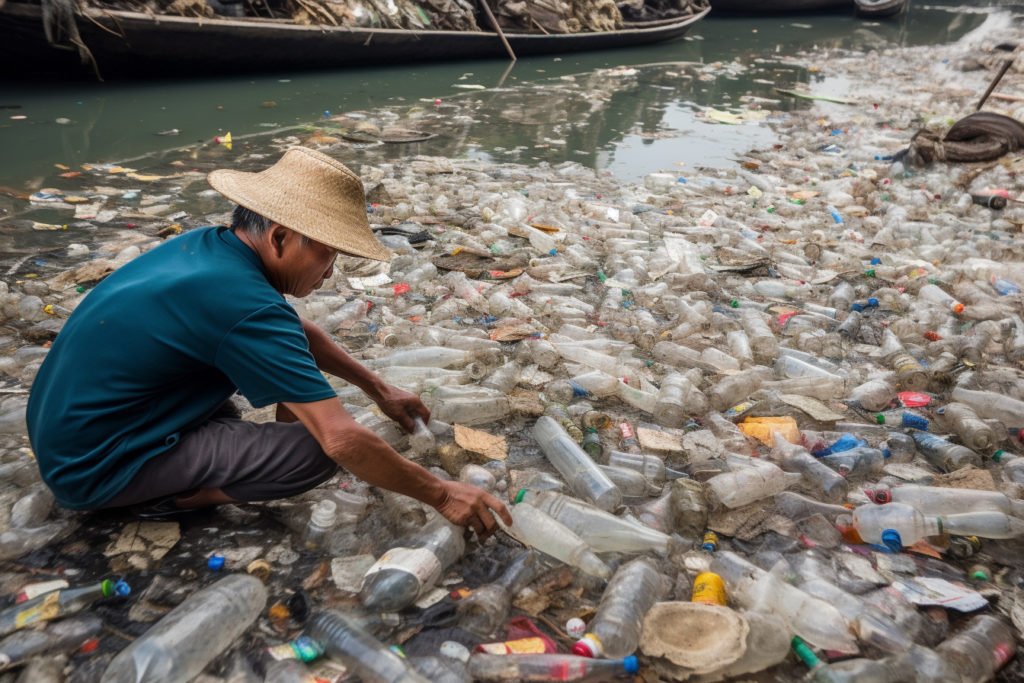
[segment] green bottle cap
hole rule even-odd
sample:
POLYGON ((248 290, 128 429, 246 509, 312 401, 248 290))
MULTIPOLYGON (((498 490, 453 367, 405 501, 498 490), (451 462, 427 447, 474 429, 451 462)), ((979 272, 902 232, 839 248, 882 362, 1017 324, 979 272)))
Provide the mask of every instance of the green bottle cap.
POLYGON ((1005 453, 1002 449, 995 451, 991 458, 996 462, 1000 462, 1005 453))
POLYGON ((821 664, 821 660, 817 656, 803 640, 798 636, 794 636, 791 642, 791 646, 793 650, 798 657, 808 668, 813 669, 817 667, 821 664))
POLYGON ((986 582, 990 580, 987 572, 979 569, 972 572, 971 575, 971 579, 982 582, 986 582))
POLYGON ((868 277, 872 278, 876 277, 876 273, 875 269, 867 269, 864 274, 868 277))
POLYGON ((878 413, 880 414, 876 414, 875 419, 876 423, 880 425, 884 425, 886 421, 884 414, 878 413))
POLYGON ((513 500, 514 504, 518 504, 522 502, 524 497, 527 493, 527 489, 524 488, 519 490, 516 494, 513 500))
POLYGON ((739 308, 740 304, 740 302, 736 299, 732 299, 729 304, 731 308, 739 308))

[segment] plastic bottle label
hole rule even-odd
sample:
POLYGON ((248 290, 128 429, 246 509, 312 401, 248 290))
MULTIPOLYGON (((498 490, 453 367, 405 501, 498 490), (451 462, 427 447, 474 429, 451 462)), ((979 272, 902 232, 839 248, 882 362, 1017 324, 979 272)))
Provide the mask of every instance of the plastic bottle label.
POLYGON ((727 602, 725 590, 725 586, 723 580, 719 575, 712 572, 705 572, 698 575, 695 579, 691 598, 691 602, 704 604, 726 606, 727 602))
POLYGON ((548 646, 544 639, 537 637, 529 637, 520 639, 496 643, 485 643, 477 646, 477 651, 482 653, 499 655, 516 654, 541 654, 550 653, 548 646))
POLYGON ((15 618, 15 626, 20 629, 28 625, 41 621, 51 620, 56 618, 60 615, 59 592, 53 592, 46 596, 41 603, 18 613, 15 618))
POLYGON ((381 571, 388 569, 398 569, 413 574, 417 579, 420 585, 433 585, 441 576, 443 569, 439 560, 430 550, 423 548, 393 548, 382 555, 377 561, 365 574, 364 580, 381 571))

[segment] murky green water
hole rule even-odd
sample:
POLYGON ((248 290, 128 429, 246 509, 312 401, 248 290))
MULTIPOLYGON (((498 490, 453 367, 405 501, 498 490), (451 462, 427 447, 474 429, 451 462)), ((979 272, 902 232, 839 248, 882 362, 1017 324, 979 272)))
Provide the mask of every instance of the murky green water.
MULTIPOLYGON (((389 148, 386 156, 414 153, 482 156, 527 162, 575 160, 632 180, 654 170, 725 164, 739 151, 770 142, 770 131, 756 124, 718 126, 699 119, 703 109, 737 107, 750 98, 779 99, 773 88, 825 77, 785 64, 785 56, 814 47, 849 48, 940 43, 955 40, 985 22, 985 4, 960 11, 957 4, 917 4, 900 20, 873 24, 845 14, 759 18, 709 18, 698 24, 684 40, 646 48, 522 60, 511 67, 502 60, 204 80, 116 83, 0 84, 0 105, 18 109, 0 109, 0 185, 32 189, 52 185, 56 164, 123 161, 231 131, 236 138, 296 124, 314 124, 328 112, 378 111, 386 107, 405 116, 415 106, 430 110, 440 98, 440 112, 452 115, 452 127, 430 142, 389 148), (608 74, 603 69, 654 64, 631 73, 608 74), (177 137, 156 135, 168 129, 179 129, 177 137), (485 86, 488 90, 470 90, 459 86, 485 86)), ((764 105, 775 109, 805 104, 783 98, 782 103, 764 105)))

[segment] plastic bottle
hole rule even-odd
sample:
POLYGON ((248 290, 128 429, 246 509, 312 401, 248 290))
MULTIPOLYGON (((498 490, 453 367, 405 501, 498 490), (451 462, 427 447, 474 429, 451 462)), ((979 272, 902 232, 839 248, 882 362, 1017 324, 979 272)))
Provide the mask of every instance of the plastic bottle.
POLYGON ((950 442, 927 432, 913 431, 912 436, 917 447, 921 454, 934 466, 945 472, 951 472, 969 466, 981 467, 982 462, 981 457, 970 449, 950 442))
POLYGON ((908 504, 890 503, 883 505, 863 505, 853 510, 853 524, 859 535, 865 542, 886 545, 895 545, 897 540, 904 546, 912 544, 921 539, 946 533, 964 536, 999 539, 1014 538, 1024 534, 1024 521, 1000 512, 986 511, 952 514, 939 516, 922 514, 908 504), (900 536, 896 540, 892 535, 893 530, 900 536))
POLYGON ((409 437, 409 444, 411 449, 418 455, 422 457, 429 455, 435 451, 436 447, 436 440, 434 435, 424 422, 422 418, 416 417, 414 420, 414 430, 409 437))
POLYGON ((10 607, 0 612, 0 637, 26 627, 81 612, 95 602, 104 598, 115 596, 126 596, 131 592, 128 584, 120 580, 115 582, 108 579, 99 583, 77 588, 66 588, 48 592, 10 607))
POLYGON ((992 457, 993 461, 1000 464, 1002 473, 1005 479, 1017 484, 1024 484, 1024 457, 1019 456, 1007 453, 1002 450, 997 450, 992 457))
POLYGON ((438 387, 430 396, 432 403, 432 419, 451 424, 470 426, 488 423, 500 420, 513 413, 513 405, 508 396, 501 392, 481 387, 450 387, 438 387))
POLYGON ((680 472, 667 467, 662 459, 655 455, 628 453, 613 450, 609 453, 608 464, 612 466, 631 469, 640 473, 647 479, 656 484, 660 484, 670 479, 675 479, 687 476, 684 472, 680 472))
POLYGON ((508 534, 528 547, 534 548, 564 563, 578 568, 585 573, 607 580, 611 575, 611 569, 595 555, 591 548, 576 534, 554 519, 525 502, 510 507, 510 513, 513 518, 513 525, 509 528, 499 519, 499 523, 508 534))
POLYGON ((800 480, 800 474, 788 473, 771 463, 751 459, 748 466, 736 468, 730 471, 715 476, 706 481, 709 499, 712 505, 738 508, 779 493, 800 480))
POLYGON ((824 463, 810 454, 806 449, 798 445, 789 443, 780 433, 774 432, 773 437, 774 446, 768 457, 787 472, 799 473, 807 485, 813 489, 815 496, 826 502, 836 503, 845 499, 849 485, 844 477, 824 463))
POLYGON ((321 500, 314 505, 309 521, 304 534, 303 542, 306 550, 318 550, 322 548, 327 537, 337 522, 336 505, 332 500, 321 500))
POLYGON ((654 551, 664 555, 668 550, 670 538, 665 534, 611 514, 577 499, 555 491, 538 491, 522 489, 515 496, 515 503, 527 503, 548 515, 572 531, 597 553, 612 552, 633 553, 654 551))
POLYGON ((963 313, 965 309, 964 304, 958 301, 936 285, 932 284, 926 284, 919 289, 918 294, 919 299, 932 303, 948 310, 953 313, 958 315, 963 313))
POLYGON ((408 663, 371 635, 354 620, 340 612, 331 610, 317 613, 312 616, 307 628, 308 635, 321 644, 328 655, 343 662, 348 670, 367 683, 429 683, 427 679, 416 672, 408 663))
POLYGON ((648 610, 668 592, 670 582, 647 559, 636 559, 620 567, 608 583, 596 613, 588 626, 588 633, 572 647, 572 653, 582 656, 610 658, 620 658, 634 652, 639 645, 643 619, 648 610))
POLYGON ((888 407, 896 397, 896 390, 890 383, 882 379, 874 379, 863 383, 851 390, 848 400, 866 410, 873 411, 881 411, 888 407))
POLYGON ((963 630, 939 645, 936 649, 937 654, 948 662, 959 675, 964 683, 982 683, 993 679, 996 673, 1014 657, 1016 652, 1016 641, 1013 629, 1001 618, 989 615, 980 615, 973 618, 963 630))
POLYGON ((548 416, 542 416, 536 422, 533 429, 534 438, 548 459, 560 473, 576 495, 592 502, 600 508, 607 511, 613 511, 621 505, 623 495, 611 481, 555 420, 548 416))
POLYGON ((865 494, 876 504, 897 503, 909 505, 925 515, 945 515, 985 511, 995 511, 1018 517, 1024 517, 1024 501, 1012 499, 996 491, 935 487, 907 484, 898 487, 866 489, 865 494))
POLYGON ((864 477, 881 474, 886 463, 886 458, 881 450, 868 447, 860 447, 842 452, 821 456, 819 460, 848 479, 864 477))
POLYGON ((0 671, 4 671, 24 664, 33 657, 48 656, 71 652, 75 650, 87 641, 99 635, 103 628, 103 621, 99 616, 92 614, 84 614, 49 625, 45 630, 27 629, 10 634, 0 642, 0 671))
POLYGON ((511 561, 501 575, 493 582, 476 589, 468 596, 457 603, 458 624, 462 628, 483 637, 493 635, 507 618, 511 605, 512 597, 533 580, 540 569, 539 556, 531 550, 520 554, 511 561))
POLYGON ((1024 428, 1024 402, 1007 395, 989 391, 970 390, 957 385, 952 391, 951 398, 955 401, 968 405, 982 418, 999 420, 1007 429, 1017 429, 1024 428))
POLYGON ((639 670, 639 663, 634 655, 621 660, 602 660, 563 654, 536 654, 512 656, 477 654, 470 656, 468 671, 474 681, 488 682, 495 681, 553 682, 586 681, 604 681, 626 675, 635 675, 639 670))
POLYGON ((607 465, 598 465, 599 469, 610 479, 624 498, 643 498, 655 495, 661 492, 661 486, 650 481, 640 472, 633 469, 607 465))
POLYGON ((849 514, 849 509, 840 505, 827 504, 791 491, 784 491, 774 496, 775 507, 780 513, 795 521, 801 520, 816 514, 820 514, 832 522, 840 515, 849 514))
POLYGON ((950 403, 936 411, 945 426, 956 433, 963 445, 976 451, 989 451, 997 444, 998 440, 994 430, 978 416, 970 406, 960 403, 950 403))
POLYGON ((433 587, 448 567, 461 558, 465 550, 462 530, 438 515, 433 517, 423 528, 400 541, 398 545, 386 551, 365 574, 360 594, 361 602, 369 611, 397 611, 409 606, 425 591, 433 587))
POLYGON ((275 660, 266 667, 266 673, 264 679, 264 683, 317 683, 317 679, 305 664, 294 659, 275 660))
POLYGON ((102 677, 103 683, 186 683, 199 675, 210 662, 229 647, 255 621, 266 605, 267 590, 261 581, 246 573, 226 577, 190 596, 160 620, 157 624, 115 656, 102 677))
POLYGON ((750 347, 756 361, 762 363, 769 363, 775 360, 778 354, 778 342, 775 335, 767 324, 759 311, 745 308, 741 313, 741 322, 748 339, 750 347))
POLYGON ((713 555, 710 569, 724 579, 730 599, 749 610, 775 614, 785 620, 794 633, 818 647, 850 653, 857 652, 857 646, 849 625, 838 610, 827 602, 813 597, 784 581, 780 578, 755 566, 731 551, 721 551, 713 555))
POLYGON ((891 429, 897 429, 901 428, 925 431, 929 430, 930 423, 928 419, 911 411, 900 409, 895 409, 877 413, 874 417, 876 424, 883 425, 891 429))
POLYGON ((672 372, 665 375, 662 382, 653 411, 653 415, 660 424, 671 427, 681 427, 689 415, 702 415, 708 411, 708 402, 706 397, 690 380, 687 376, 680 373, 672 372))
POLYGON ((912 391, 926 391, 929 382, 928 375, 924 368, 918 360, 908 353, 891 329, 886 329, 883 335, 881 350, 886 362, 894 370, 897 387, 903 390, 912 391))

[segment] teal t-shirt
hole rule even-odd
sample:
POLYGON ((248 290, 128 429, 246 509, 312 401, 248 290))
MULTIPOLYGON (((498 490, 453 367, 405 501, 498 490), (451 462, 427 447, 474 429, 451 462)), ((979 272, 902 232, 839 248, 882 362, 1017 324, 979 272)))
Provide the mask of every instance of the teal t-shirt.
POLYGON ((258 255, 225 227, 198 228, 158 246, 117 270, 90 292, 67 320, 42 365, 32 387, 27 410, 28 432, 43 478, 63 507, 93 510, 119 494, 146 461, 176 445, 181 434, 204 423, 237 389, 256 407, 279 402, 311 402, 336 396, 314 362, 298 314, 267 280, 258 255))

